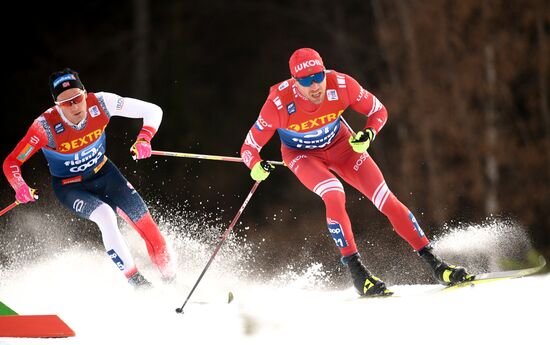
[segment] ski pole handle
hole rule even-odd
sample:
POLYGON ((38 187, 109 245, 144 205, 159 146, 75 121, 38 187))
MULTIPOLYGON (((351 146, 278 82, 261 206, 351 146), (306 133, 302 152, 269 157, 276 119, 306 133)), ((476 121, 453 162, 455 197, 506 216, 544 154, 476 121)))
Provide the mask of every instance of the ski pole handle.
MULTIPOLYGON (((152 150, 152 155, 165 156, 185 158, 189 158, 207 160, 213 160, 233 162, 243 162, 243 159, 239 157, 233 157, 213 155, 199 154, 189 153, 175 152, 152 150)), ((286 165, 281 161, 266 161, 269 163, 275 165, 286 165)))

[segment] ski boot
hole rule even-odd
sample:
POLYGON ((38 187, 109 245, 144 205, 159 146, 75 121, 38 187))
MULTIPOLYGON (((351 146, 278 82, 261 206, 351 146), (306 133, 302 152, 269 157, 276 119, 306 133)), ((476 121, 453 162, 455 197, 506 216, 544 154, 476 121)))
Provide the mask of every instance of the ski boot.
POLYGON ((147 280, 140 272, 135 272, 128 280, 129 284, 133 286, 136 289, 148 289, 153 287, 152 283, 147 280))
POLYGON ((370 273, 361 262, 359 254, 355 252, 355 254, 342 258, 342 262, 347 265, 350 270, 354 286, 360 296, 389 296, 394 293, 387 289, 384 282, 370 273))
POLYGON ((466 272, 465 268, 459 266, 449 265, 436 255, 432 251, 432 246, 428 244, 428 245, 418 251, 418 255, 432 268, 434 276, 441 284, 446 285, 453 285, 464 282, 473 280, 474 277, 466 272))

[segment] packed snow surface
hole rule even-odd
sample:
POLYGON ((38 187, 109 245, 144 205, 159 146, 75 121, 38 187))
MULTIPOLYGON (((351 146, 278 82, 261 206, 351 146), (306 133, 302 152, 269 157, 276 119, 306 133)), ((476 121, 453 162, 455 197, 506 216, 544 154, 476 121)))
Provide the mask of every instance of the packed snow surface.
MULTIPOLYGON (((171 284, 164 284, 147 259, 144 247, 138 236, 126 229, 125 234, 143 272, 156 285, 152 290, 136 291, 129 286, 100 248, 73 245, 30 262, 14 260, 0 270, 0 300, 20 314, 58 314, 76 333, 76 337, 57 339, 32 339, 0 338, 0 344, 229 344, 424 344, 542 344, 548 341, 547 323, 550 306, 550 274, 494 282, 437 294, 438 285, 395 285, 391 287, 398 297, 382 298, 358 298, 352 287, 336 288, 325 284, 328 275, 322 264, 312 263, 305 268, 267 279, 261 275, 244 275, 240 264, 251 259, 239 245, 228 240, 181 314, 176 314, 175 309, 181 306, 213 251, 213 244, 183 236, 170 238, 172 250, 178 254, 178 280, 171 284), (236 297, 228 304, 229 291, 236 297)), ((477 233, 478 240, 463 239, 462 244, 478 247, 481 235, 477 233)), ((440 247, 450 246, 453 241, 451 236, 440 241, 440 247)))

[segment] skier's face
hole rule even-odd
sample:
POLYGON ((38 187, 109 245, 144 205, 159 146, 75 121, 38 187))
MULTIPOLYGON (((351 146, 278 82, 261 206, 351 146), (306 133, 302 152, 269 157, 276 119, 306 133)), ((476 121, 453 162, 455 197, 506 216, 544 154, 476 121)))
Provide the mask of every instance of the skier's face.
POLYGON ((78 124, 85 117, 87 104, 86 101, 86 92, 78 88, 72 88, 64 91, 57 96, 56 104, 62 108, 63 113, 69 120, 75 124, 78 124))
MULTIPOLYGON (((319 104, 323 102, 325 96, 326 84, 326 79, 323 72, 323 78, 321 82, 316 82, 315 79, 310 80, 311 84, 308 86, 303 85, 297 80, 295 84, 299 92, 311 102, 315 104, 319 104)), ((308 84, 310 83, 305 83, 308 84)))

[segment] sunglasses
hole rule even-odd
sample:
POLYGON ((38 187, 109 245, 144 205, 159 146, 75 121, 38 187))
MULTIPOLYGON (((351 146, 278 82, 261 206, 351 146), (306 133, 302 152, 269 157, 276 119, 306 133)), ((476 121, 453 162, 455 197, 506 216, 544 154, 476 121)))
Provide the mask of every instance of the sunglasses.
POLYGON ((317 83, 321 83, 325 78, 325 71, 322 71, 305 77, 299 78, 295 78, 301 86, 307 87, 311 86, 313 82, 317 83))
POLYGON ((55 101, 55 105, 56 104, 60 106, 64 106, 67 107, 81 103, 84 100, 85 96, 82 92, 79 92, 78 94, 72 97, 65 100, 59 101, 55 101))

